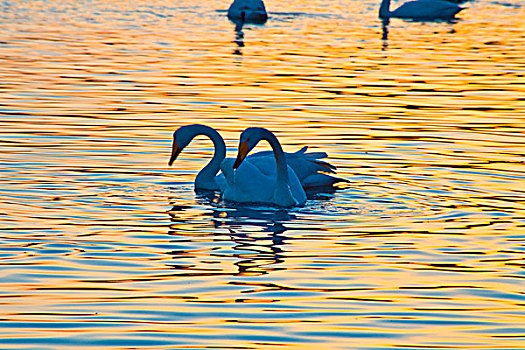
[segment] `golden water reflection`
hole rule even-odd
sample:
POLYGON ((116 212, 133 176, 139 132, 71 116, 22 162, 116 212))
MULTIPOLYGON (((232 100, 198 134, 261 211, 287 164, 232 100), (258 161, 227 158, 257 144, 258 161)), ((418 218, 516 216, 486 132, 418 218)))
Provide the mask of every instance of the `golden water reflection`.
POLYGON ((520 2, 473 0, 455 22, 409 22, 392 19, 386 28, 377 18, 377 4, 363 1, 265 2, 271 17, 266 24, 237 27, 225 18, 226 3, 214 1, 203 4, 151 0, 147 3, 103 2, 78 3, 29 1, 1 3, 0 33, 1 195, 0 303, 2 348, 254 348, 450 348, 523 349, 523 305, 524 161, 523 6, 520 2), (227 206, 218 198, 194 193, 192 180, 214 151, 208 139, 196 138, 171 168, 167 167, 172 131, 187 123, 205 123, 220 130, 233 156, 240 132, 248 126, 264 126, 275 132, 286 150, 294 151, 305 145, 328 153, 340 176, 352 181, 336 193, 311 195, 304 208, 284 209, 227 206))

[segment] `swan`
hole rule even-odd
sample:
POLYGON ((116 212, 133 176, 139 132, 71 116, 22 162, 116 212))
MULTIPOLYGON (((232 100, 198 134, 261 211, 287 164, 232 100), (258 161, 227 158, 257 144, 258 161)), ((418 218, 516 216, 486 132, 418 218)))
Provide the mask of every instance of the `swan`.
POLYGON ((379 11, 379 18, 384 19, 388 19, 392 17, 408 19, 424 20, 443 19, 451 19, 464 8, 461 7, 449 1, 443 0, 419 0, 406 2, 396 9, 392 11, 389 10, 391 0, 382 0, 379 11))
POLYGON ((227 158, 222 162, 221 167, 227 182, 223 194, 223 200, 241 203, 261 203, 284 207, 303 206, 306 201, 306 194, 294 170, 289 166, 284 152, 276 136, 269 130, 257 127, 250 127, 243 131, 240 138, 237 159, 233 162, 232 158, 227 158), (268 141, 271 147, 275 161, 274 172, 265 172, 249 162, 243 162, 247 155, 262 139, 268 141), (234 173, 233 169, 237 169, 234 173))
POLYGON ((231 20, 235 22, 242 22, 263 23, 267 21, 268 17, 263 0, 235 0, 229 7, 227 16, 231 20))
MULTIPOLYGON (((226 158, 226 146, 224 140, 216 130, 208 126, 200 124, 182 126, 174 132, 171 156, 168 163, 171 166, 185 147, 196 137, 200 135, 207 136, 214 144, 215 152, 211 160, 197 175, 195 181, 195 189, 200 190, 223 191, 226 181, 223 174, 218 174, 221 167, 221 162, 226 158)), ((306 189, 330 187, 336 183, 346 181, 320 172, 331 173, 335 173, 336 168, 332 165, 319 159, 327 158, 327 154, 323 152, 306 152, 307 147, 303 147, 302 149, 294 153, 284 153, 289 164, 297 175, 301 183, 306 189)), ((261 171, 268 173, 274 171, 276 162, 271 151, 262 151, 249 156, 246 161, 255 166, 261 171)))

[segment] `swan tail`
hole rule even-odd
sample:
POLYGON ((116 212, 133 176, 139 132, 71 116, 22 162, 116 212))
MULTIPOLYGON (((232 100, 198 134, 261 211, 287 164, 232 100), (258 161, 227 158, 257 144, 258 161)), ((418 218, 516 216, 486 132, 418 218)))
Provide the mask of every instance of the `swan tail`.
POLYGON ((301 149, 294 153, 296 155, 300 155, 305 154, 308 148, 308 146, 305 146, 301 148, 301 149))
POLYGON ((311 160, 307 160, 309 161, 323 168, 324 169, 320 169, 320 171, 323 171, 331 173, 335 173, 337 168, 333 165, 327 162, 323 161, 311 160))
POLYGON ((319 174, 314 174, 307 177, 303 180, 302 184, 305 189, 310 191, 318 189, 329 188, 333 187, 335 184, 342 183, 350 183, 350 181, 345 179, 336 177, 327 174, 317 173, 319 174))
POLYGON ((323 152, 306 152, 309 146, 305 146, 298 151, 292 154, 287 155, 287 160, 294 161, 296 157, 309 162, 315 164, 315 171, 320 171, 332 173, 335 173, 336 167, 328 162, 320 160, 328 157, 327 153, 323 152))

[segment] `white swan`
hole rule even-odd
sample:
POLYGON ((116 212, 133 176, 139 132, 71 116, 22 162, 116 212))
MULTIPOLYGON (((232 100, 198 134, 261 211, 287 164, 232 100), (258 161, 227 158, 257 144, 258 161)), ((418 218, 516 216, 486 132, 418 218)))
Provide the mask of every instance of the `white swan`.
POLYGON ((226 178, 227 183, 223 195, 224 200, 242 203, 263 203, 283 207, 302 206, 306 201, 306 194, 294 170, 289 166, 284 152, 279 142, 273 133, 264 128, 252 127, 243 131, 240 138, 237 158, 233 164, 230 158, 224 160, 221 167, 226 178), (267 140, 272 148, 275 163, 274 167, 275 171, 265 172, 249 162, 243 162, 249 151, 255 147, 260 140, 267 140), (233 168, 238 170, 233 172, 233 168))
MULTIPOLYGON (((226 148, 224 140, 216 130, 210 127, 199 124, 182 126, 173 133, 173 142, 171 156, 168 164, 171 166, 181 152, 191 141, 195 137, 201 135, 207 136, 213 142, 215 150, 214 156, 211 160, 197 175, 195 182, 195 189, 200 190, 223 190, 226 182, 223 174, 217 175, 220 169, 221 163, 225 158, 226 154, 226 148)), ((306 152, 307 146, 294 153, 285 153, 287 161, 297 175, 303 187, 307 188, 324 187, 329 187, 338 182, 347 181, 319 172, 334 173, 335 167, 328 163, 319 159, 327 158, 327 154, 323 152, 306 152)), ((266 173, 274 172, 276 166, 275 159, 271 151, 263 151, 249 156, 246 161, 266 173)))
POLYGON ((392 11, 389 10, 391 0, 382 0, 379 11, 379 17, 382 19, 388 19, 394 17, 398 18, 422 20, 445 19, 451 19, 464 8, 461 7, 449 1, 443 0, 419 0, 406 2, 396 9, 392 11))
POLYGON ((227 16, 231 20, 235 22, 242 22, 265 23, 268 17, 263 0, 235 0, 229 7, 227 16))

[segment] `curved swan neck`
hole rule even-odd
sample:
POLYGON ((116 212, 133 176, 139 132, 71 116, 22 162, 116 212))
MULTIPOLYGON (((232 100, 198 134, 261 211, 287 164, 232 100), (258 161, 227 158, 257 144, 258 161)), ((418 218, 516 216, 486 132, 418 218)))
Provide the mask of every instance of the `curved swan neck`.
POLYGON ((288 167, 287 161, 284 152, 280 143, 275 135, 271 132, 265 129, 263 129, 262 135, 262 139, 268 141, 273 151, 276 160, 277 170, 277 182, 282 182, 287 183, 289 182, 288 167))
POLYGON ((390 17, 390 11, 389 9, 391 0, 383 0, 380 6, 379 11, 379 18, 385 19, 390 17))
POLYGON ((193 133, 193 138, 199 135, 208 136, 213 143, 215 151, 211 160, 198 174, 195 181, 195 187, 210 187, 204 184, 208 182, 214 183, 215 181, 214 177, 219 171, 221 162, 226 158, 226 146, 224 140, 216 130, 205 125, 195 124, 192 129, 193 133))

